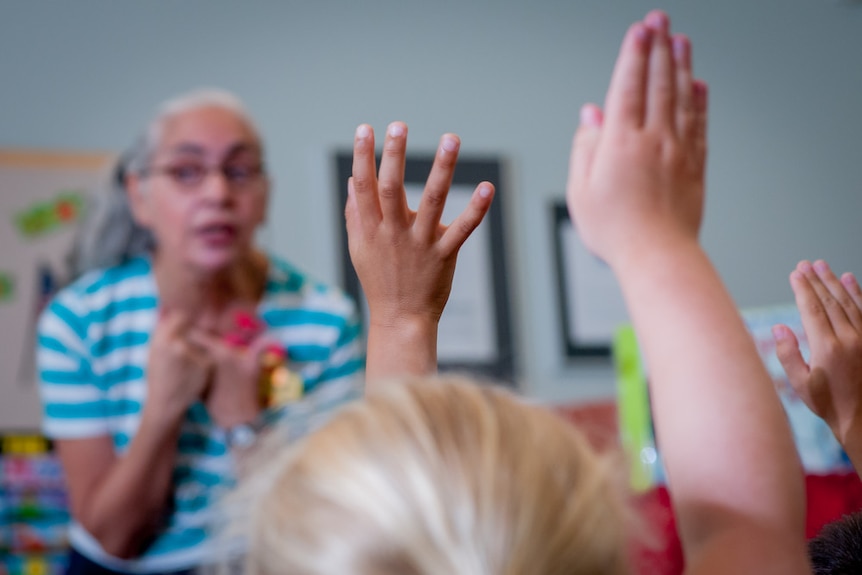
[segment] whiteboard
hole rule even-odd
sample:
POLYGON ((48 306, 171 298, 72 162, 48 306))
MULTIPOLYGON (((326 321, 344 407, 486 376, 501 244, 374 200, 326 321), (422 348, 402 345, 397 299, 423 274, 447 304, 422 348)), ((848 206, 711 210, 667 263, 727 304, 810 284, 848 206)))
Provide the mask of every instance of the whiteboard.
POLYGON ((35 325, 39 313, 53 292, 68 279, 66 259, 83 209, 96 190, 102 188, 108 174, 112 159, 110 155, 99 153, 71 153, 7 150, 0 149, 0 278, 0 402, 0 431, 38 431, 41 421, 41 410, 34 363, 35 325))

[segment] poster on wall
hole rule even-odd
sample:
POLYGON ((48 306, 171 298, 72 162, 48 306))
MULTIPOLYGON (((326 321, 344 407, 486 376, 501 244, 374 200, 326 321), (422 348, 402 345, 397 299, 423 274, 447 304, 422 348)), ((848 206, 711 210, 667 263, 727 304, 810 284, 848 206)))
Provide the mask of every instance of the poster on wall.
MULTIPOLYGON (((480 159, 461 156, 458 161, 442 218, 444 225, 452 222, 467 206, 477 183, 485 180, 495 182, 496 194, 486 217, 461 248, 450 295, 438 328, 438 363, 441 370, 469 372, 505 384, 514 385, 515 367, 509 310, 509 295, 505 257, 502 207, 505 185, 501 180, 501 162, 496 159, 480 159)), ((405 189, 409 208, 417 210, 434 155, 408 155, 405 164, 405 189)), ((343 279, 346 290, 362 305, 364 323, 367 327, 368 310, 366 302, 348 254, 346 230, 342 224, 343 279)), ((347 181, 352 171, 352 151, 336 153, 339 217, 343 222, 343 207, 347 197, 347 181)))
POLYGON ((40 424, 41 412, 36 382, 35 359, 35 324, 39 314, 58 287, 68 280, 66 259, 77 227, 89 198, 104 180, 111 158, 106 154, 87 154, 0 150, 0 277, 0 363, 4 368, 0 373, 0 432, 17 431, 38 431, 40 424))
POLYGON ((556 261, 556 270, 559 302, 561 310, 560 323, 566 356, 573 358, 596 357, 610 357, 611 344, 619 328, 630 321, 618 282, 607 264, 592 254, 581 240, 570 218, 565 202, 554 202, 551 208, 551 218, 556 261))

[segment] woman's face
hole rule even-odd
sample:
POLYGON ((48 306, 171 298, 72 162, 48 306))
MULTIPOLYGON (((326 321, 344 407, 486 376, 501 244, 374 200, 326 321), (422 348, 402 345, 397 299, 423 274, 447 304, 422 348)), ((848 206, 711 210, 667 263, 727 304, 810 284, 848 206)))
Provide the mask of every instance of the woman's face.
POLYGON ((147 169, 129 180, 130 197, 136 221, 154 234, 160 259, 173 259, 177 263, 204 273, 219 272, 250 252, 256 227, 264 220, 268 191, 268 181, 263 171, 261 147, 257 135, 244 119, 228 109, 215 106, 206 106, 183 112, 170 117, 163 123, 160 141, 147 169))

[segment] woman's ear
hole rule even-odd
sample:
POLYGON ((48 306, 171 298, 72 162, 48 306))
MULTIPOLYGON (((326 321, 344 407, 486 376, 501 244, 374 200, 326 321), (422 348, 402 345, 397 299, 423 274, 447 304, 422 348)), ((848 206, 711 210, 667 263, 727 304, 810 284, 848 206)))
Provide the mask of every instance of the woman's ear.
POLYGON ((124 186, 128 195, 128 199, 131 213, 133 218, 138 225, 144 228, 149 228, 152 220, 150 212, 150 205, 144 192, 141 177, 137 174, 127 174, 124 180, 124 186))

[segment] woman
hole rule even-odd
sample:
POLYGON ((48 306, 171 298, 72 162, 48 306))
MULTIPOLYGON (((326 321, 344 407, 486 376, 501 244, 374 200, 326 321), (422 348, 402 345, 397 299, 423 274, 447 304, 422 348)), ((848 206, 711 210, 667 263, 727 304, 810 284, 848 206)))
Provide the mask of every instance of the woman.
POLYGON ((74 257, 81 277, 56 295, 39 322, 38 359, 46 434, 53 438, 66 475, 72 512, 70 572, 170 572, 191 570, 208 556, 212 503, 234 480, 235 455, 252 443, 264 420, 283 412, 260 396, 260 381, 274 370, 261 371, 261 357, 285 358, 287 366, 274 367, 281 379, 304 395, 289 408, 320 411, 359 395, 363 358, 355 304, 339 290, 315 282, 296 268, 254 247, 254 233, 265 218, 269 188, 261 138, 237 98, 221 91, 197 91, 164 103, 134 148, 119 163, 115 188, 85 224, 74 257))

